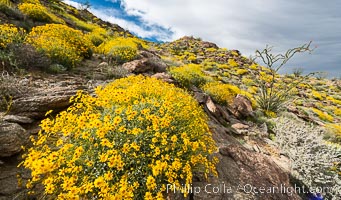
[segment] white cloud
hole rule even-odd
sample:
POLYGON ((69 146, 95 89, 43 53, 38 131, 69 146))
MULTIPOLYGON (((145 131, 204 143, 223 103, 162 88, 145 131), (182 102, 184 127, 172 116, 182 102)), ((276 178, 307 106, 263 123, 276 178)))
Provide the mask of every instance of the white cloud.
POLYGON ((240 50, 243 54, 248 55, 253 54, 254 50, 264 48, 266 44, 274 45, 277 50, 282 52, 287 49, 303 44, 313 39, 313 44, 319 46, 312 56, 307 55, 303 56, 297 56, 296 61, 289 63, 292 65, 297 65, 305 67, 309 71, 324 70, 337 71, 340 75, 341 69, 340 65, 341 57, 334 52, 341 52, 340 42, 341 44, 341 25, 341 4, 340 0, 320 1, 300 0, 296 1, 278 0, 254 0, 250 1, 220 0, 203 1, 193 0, 122 0, 126 12, 132 15, 139 16, 145 23, 150 25, 155 24, 165 27, 170 27, 174 33, 172 40, 185 35, 193 35, 216 43, 220 46, 240 50), (326 59, 330 65, 326 67, 326 59))
MULTIPOLYGON (((151 25, 152 27, 148 29, 146 25, 141 24, 137 25, 135 22, 128 20, 124 19, 121 15, 119 10, 111 8, 101 7, 91 7, 90 6, 89 11, 99 18, 106 21, 116 24, 138 36, 144 38, 154 38, 160 41, 170 41, 171 39, 169 34, 164 31, 162 31, 159 29, 161 28, 154 25, 151 25)), ((63 2, 77 8, 81 8, 81 4, 77 2, 69 0, 64 0, 63 2)), ((136 10, 136 14, 135 12, 134 15, 141 14, 140 11, 136 10)), ((119 0, 110 0, 113 2, 117 2, 119 0)))
POLYGON ((258 45, 262 42, 256 42, 249 36, 253 34, 254 23, 260 23, 255 20, 259 15, 264 16, 269 15, 275 6, 270 0, 265 9, 261 0, 254 0, 247 3, 243 1, 220 0, 210 1, 186 0, 188 1, 178 0, 165 0, 161 1, 157 0, 123 0, 123 4, 125 9, 128 14, 140 16, 145 24, 156 24, 165 27, 171 27, 174 32, 173 39, 188 35, 193 35, 211 41, 215 42, 222 46, 234 49, 258 45))
POLYGON ((136 34, 140 37, 146 38, 150 38, 154 37, 160 40, 166 40, 168 39, 168 35, 159 31, 158 29, 148 30, 144 29, 141 25, 138 25, 131 21, 116 17, 108 13, 113 13, 111 12, 107 12, 103 9, 99 9, 91 8, 90 10, 92 13, 98 17, 114 24, 118 24, 119 25, 125 29, 130 31, 136 34))

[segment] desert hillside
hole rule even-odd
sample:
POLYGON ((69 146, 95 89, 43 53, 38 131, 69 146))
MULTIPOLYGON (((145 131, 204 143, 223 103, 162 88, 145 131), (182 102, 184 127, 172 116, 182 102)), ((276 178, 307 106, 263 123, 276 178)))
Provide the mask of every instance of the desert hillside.
POLYGON ((341 199, 341 79, 327 79, 319 73, 304 74, 298 69, 289 74, 278 74, 279 69, 287 67, 286 63, 298 54, 314 51, 311 42, 279 54, 273 54, 270 48, 256 51, 254 58, 247 57, 237 50, 220 47, 213 43, 191 36, 187 36, 171 42, 157 43, 144 40, 117 25, 101 20, 85 9, 77 9, 58 0, 0 0, 0 199, 186 199, 190 200, 209 199, 263 199, 286 200, 299 199, 341 199))

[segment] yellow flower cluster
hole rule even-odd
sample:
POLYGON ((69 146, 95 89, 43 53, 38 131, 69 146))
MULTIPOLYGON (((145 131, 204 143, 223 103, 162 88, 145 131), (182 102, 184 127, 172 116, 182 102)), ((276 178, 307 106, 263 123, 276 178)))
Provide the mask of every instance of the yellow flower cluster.
POLYGON ((275 112, 267 110, 264 111, 265 116, 269 117, 270 118, 276 118, 277 116, 277 114, 275 112))
POLYGON ((333 112, 336 116, 341 116, 341 109, 339 108, 335 108, 333 112))
POLYGON ((6 48, 7 46, 8 45, 14 42, 16 42, 20 40, 23 36, 24 32, 25 33, 23 29, 19 29, 15 26, 11 24, 3 24, 1 25, 0 26, 0 49, 2 48, 6 48))
POLYGON ((317 91, 313 90, 312 90, 311 94, 313 98, 317 99, 318 100, 322 100, 327 96, 324 94, 322 94, 317 91))
POLYGON ((238 69, 236 72, 237 75, 243 75, 249 72, 248 71, 247 69, 238 69))
POLYGON ((70 100, 75 104, 62 112, 54 119, 49 118, 42 121, 41 125, 42 129, 22 164, 31 170, 32 177, 27 186, 31 187, 36 183, 44 183, 46 196, 55 199, 165 199, 166 185, 171 184, 179 188, 184 184, 191 184, 194 169, 203 172, 206 176, 210 173, 216 174, 215 166, 217 159, 210 156, 216 149, 215 143, 209 130, 205 113, 191 96, 181 89, 156 79, 144 77, 140 75, 117 80, 104 87, 99 87, 95 90, 96 97, 80 92, 70 100))
POLYGON ((36 47, 38 50, 43 52, 50 57, 53 62, 63 65, 66 67, 74 67, 84 57, 90 57, 92 50, 93 46, 90 40, 84 36, 84 35, 81 31, 73 29, 65 25, 57 24, 46 24, 48 25, 34 27, 26 39, 26 41, 36 47))
POLYGON ((249 66, 249 69, 254 70, 258 70, 258 64, 253 63, 253 64, 249 66))
POLYGON ((133 38, 117 37, 116 38, 103 42, 102 44, 98 46, 97 51, 97 52, 105 54, 111 56, 115 61, 119 63, 123 63, 135 59, 137 55, 138 47, 141 46, 145 48, 147 48, 147 44, 143 41, 137 38, 133 38))
POLYGON ((200 86, 210 81, 212 81, 212 78, 205 75, 202 70, 202 66, 197 64, 189 64, 178 67, 174 67, 170 68, 170 73, 173 77, 175 79, 181 84, 181 86, 189 88, 190 87, 194 85, 195 86, 200 86))
POLYGON ((330 101, 335 104, 340 105, 341 105, 341 100, 335 99, 335 98, 331 96, 327 96, 326 98, 329 102, 330 101))
POLYGON ((228 64, 232 67, 236 67, 240 65, 233 59, 228 59, 228 64))
POLYGON ((256 82, 252 79, 245 77, 242 78, 242 83, 247 86, 252 86, 256 85, 256 82))
POLYGON ((228 105, 232 103, 233 100, 236 95, 241 93, 241 90, 236 86, 228 84, 225 84, 217 82, 212 82, 205 84, 202 88, 206 93, 210 95, 213 99, 219 103, 224 105, 228 105))
POLYGON ((39 4, 25 3, 23 3, 18 6, 18 7, 20 11, 29 17, 34 20, 45 22, 50 22, 52 21, 48 13, 47 9, 43 6, 39 4))
POLYGON ((273 81, 273 76, 270 74, 268 74, 264 71, 260 71, 259 74, 259 80, 264 83, 272 83, 273 81))
POLYGON ((316 114, 317 114, 320 119, 326 121, 333 122, 334 119, 333 116, 332 116, 327 113, 320 110, 316 108, 311 108, 312 111, 316 114))
POLYGON ((86 37, 88 37, 89 40, 96 46, 98 46, 103 43, 105 39, 107 36, 107 30, 103 28, 99 27, 97 28, 96 28, 87 34, 86 37))
POLYGON ((44 22, 48 22, 65 23, 64 21, 48 11, 48 9, 39 3, 23 3, 18 5, 19 10, 30 18, 34 20, 44 22))

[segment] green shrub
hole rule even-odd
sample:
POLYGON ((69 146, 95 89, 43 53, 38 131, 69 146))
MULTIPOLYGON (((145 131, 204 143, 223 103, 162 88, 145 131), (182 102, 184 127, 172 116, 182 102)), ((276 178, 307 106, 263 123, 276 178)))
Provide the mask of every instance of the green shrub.
MULTIPOLYGON (((18 61, 17 63, 18 53, 13 48, 13 47, 22 45, 25 36, 25 32, 22 28, 18 28, 15 26, 11 24, 3 24, 1 25, 0 26, 0 66, 3 70, 7 70, 12 71, 18 67, 18 61)), ((20 55, 20 57, 25 57, 25 55, 20 55)))
POLYGON ((182 184, 192 184, 193 170, 206 174, 212 172, 216 175, 215 166, 216 160, 209 156, 216 148, 207 124, 207 118, 204 112, 193 98, 183 90, 156 79, 139 76, 130 76, 130 77, 117 80, 103 88, 99 87, 96 90, 96 97, 82 93, 72 98, 73 106, 62 112, 54 119, 49 118, 42 121, 42 130, 28 152, 22 165, 31 170, 32 178, 27 185, 30 189, 36 183, 43 183, 48 198, 76 199, 165 199, 166 184, 174 184, 180 188, 182 184))
POLYGON ((9 0, 0 0, 0 12, 11 18, 18 19, 22 20, 24 16, 22 14, 18 9, 16 9, 12 2, 9 0))
POLYGON ((105 73, 107 78, 111 79, 112 78, 116 79, 126 77, 129 73, 129 71, 125 68, 119 65, 117 66, 109 66, 104 69, 103 69, 105 73))
POLYGON ((276 142, 280 148, 281 152, 288 156, 291 161, 290 170, 293 176, 304 183, 309 189, 315 189, 327 186, 331 190, 321 190, 322 195, 327 199, 340 199, 341 195, 340 174, 337 173, 340 172, 341 168, 335 169, 340 162, 341 164, 341 150, 340 145, 332 145, 328 142, 324 141, 323 138, 326 132, 324 129, 304 123, 303 121, 286 117, 281 117, 274 120, 276 123, 274 130, 276 134, 276 142))
POLYGON ((267 46, 263 51, 256 50, 256 54, 252 61, 258 59, 262 60, 266 67, 261 67, 262 71, 257 74, 255 74, 254 79, 256 82, 258 88, 258 92, 256 96, 257 103, 260 108, 266 113, 276 113, 283 108, 283 105, 288 102, 291 98, 294 87, 295 88, 309 76, 313 74, 313 73, 307 75, 303 77, 298 78, 289 83, 286 83, 278 78, 278 72, 295 54, 305 52, 310 52, 313 50, 310 48, 311 42, 303 45, 292 49, 287 50, 284 54, 272 54, 272 47, 267 46))

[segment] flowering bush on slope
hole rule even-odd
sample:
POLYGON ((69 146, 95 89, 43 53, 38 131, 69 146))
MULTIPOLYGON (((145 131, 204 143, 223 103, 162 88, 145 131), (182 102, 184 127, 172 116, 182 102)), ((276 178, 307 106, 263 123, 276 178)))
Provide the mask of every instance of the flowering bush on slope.
POLYGON ((30 18, 37 21, 44 22, 52 22, 65 24, 65 22, 61 19, 59 18, 55 15, 49 12, 49 10, 38 2, 34 2, 30 3, 26 2, 18 5, 18 9, 24 14, 28 16, 30 18))
POLYGON ((182 87, 185 87, 190 88, 192 85, 197 86, 201 86, 206 83, 212 81, 212 78, 207 76, 203 73, 202 68, 200 65, 196 64, 189 64, 178 67, 171 67, 169 71, 172 76, 175 80, 179 82, 182 87))
POLYGON ((253 107, 256 107, 256 102, 252 95, 248 92, 242 90, 236 86, 234 85, 221 83, 219 82, 210 82, 202 86, 202 89, 208 94, 217 102, 223 105, 229 105, 233 103, 233 100, 236 95, 239 94, 246 96, 251 102, 253 107))
POLYGON ((10 44, 14 42, 19 42, 22 40, 24 33, 25 33, 23 29, 19 28, 19 29, 13 25, 11 24, 4 24, 0 25, 0 49, 3 48, 5 48, 10 44))
POLYGON ((42 129, 22 164, 32 170, 32 178, 28 184, 28 188, 37 183, 42 182, 45 187, 45 193, 59 199, 81 198, 86 199, 164 199, 167 184, 175 184, 178 188, 183 184, 190 184, 192 180, 192 173, 194 169, 202 172, 206 175, 212 172, 216 174, 215 167, 216 159, 209 156, 216 148, 207 124, 207 118, 194 99, 182 90, 171 85, 155 79, 141 76, 133 76, 117 80, 103 88, 96 88, 96 97, 81 93, 72 98, 73 106, 62 112, 54 119, 45 119, 41 125, 42 129))
POLYGON ((66 67, 72 67, 79 63, 83 57, 91 57, 91 49, 93 46, 91 42, 81 31, 73 29, 65 25, 57 24, 46 24, 48 25, 34 27, 26 39, 27 42, 31 44, 40 51, 44 52, 47 55, 51 58, 53 62, 64 65, 66 67))
POLYGON ((43 6, 39 4, 25 3, 23 3, 18 6, 19 10, 31 18, 35 20, 41 21, 44 22, 51 22, 52 20, 46 8, 43 6))
POLYGON ((97 51, 97 52, 105 54, 112 58, 112 59, 118 63, 122 63, 130 61, 135 59, 137 55, 138 47, 141 46, 144 48, 148 48, 147 44, 143 41, 137 38, 116 37, 116 38, 103 42, 102 44, 98 46, 97 51))

